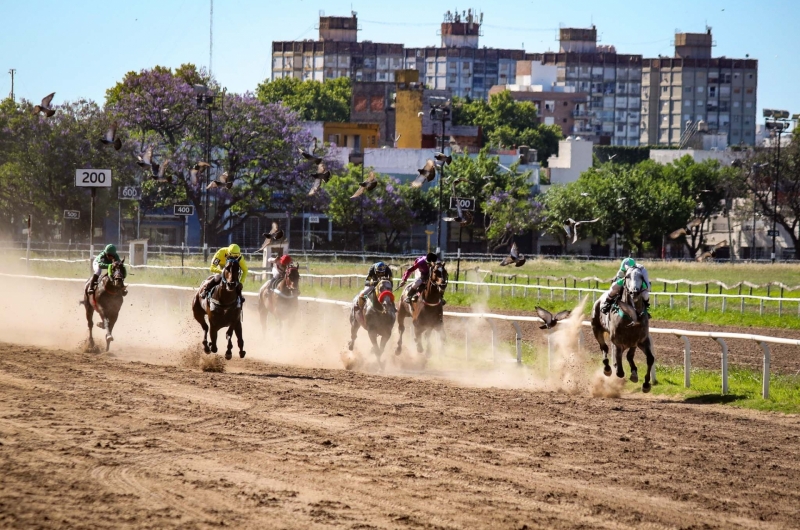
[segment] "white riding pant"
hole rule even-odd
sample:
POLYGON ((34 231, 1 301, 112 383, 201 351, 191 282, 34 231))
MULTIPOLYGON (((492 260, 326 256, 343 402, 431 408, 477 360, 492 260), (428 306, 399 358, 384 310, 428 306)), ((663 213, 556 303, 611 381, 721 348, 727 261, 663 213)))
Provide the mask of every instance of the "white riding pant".
POLYGON ((103 270, 100 265, 97 261, 93 261, 92 263, 92 267, 93 273, 94 274, 99 276, 103 270))

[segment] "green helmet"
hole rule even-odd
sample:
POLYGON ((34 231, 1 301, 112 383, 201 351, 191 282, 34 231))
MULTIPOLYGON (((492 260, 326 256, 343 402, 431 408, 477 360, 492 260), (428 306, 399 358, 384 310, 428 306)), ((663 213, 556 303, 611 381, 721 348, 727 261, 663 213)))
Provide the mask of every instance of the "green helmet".
POLYGON ((109 254, 116 254, 117 252, 115 245, 111 244, 107 244, 104 250, 104 253, 109 254))
POLYGON ((636 267, 636 263, 634 259, 635 258, 629 257, 624 259, 623 259, 620 267, 620 271, 622 272, 626 272, 629 268, 636 267))

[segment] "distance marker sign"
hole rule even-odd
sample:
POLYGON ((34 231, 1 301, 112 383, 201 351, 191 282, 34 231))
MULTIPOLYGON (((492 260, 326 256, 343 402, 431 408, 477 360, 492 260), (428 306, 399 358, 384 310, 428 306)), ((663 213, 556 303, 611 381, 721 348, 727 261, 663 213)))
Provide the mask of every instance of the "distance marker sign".
POLYGON ((111 169, 76 169, 75 184, 78 187, 87 187, 91 188, 95 187, 105 187, 110 188, 112 184, 111 173, 111 169))
POLYGON ((174 205, 174 211, 173 215, 178 216, 190 216, 194 215, 194 205, 174 205))

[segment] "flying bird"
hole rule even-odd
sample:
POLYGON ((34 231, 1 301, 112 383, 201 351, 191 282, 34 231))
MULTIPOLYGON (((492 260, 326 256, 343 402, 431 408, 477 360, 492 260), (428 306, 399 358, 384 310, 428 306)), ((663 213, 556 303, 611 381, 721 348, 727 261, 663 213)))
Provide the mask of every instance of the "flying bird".
POLYGON ((516 267, 522 266, 526 261, 526 257, 519 253, 516 243, 513 243, 511 247, 509 256, 505 257, 500 263, 501 266, 506 266, 514 263, 516 267))
POLYGON ((281 230, 276 222, 273 222, 271 232, 262 234, 265 239, 262 245, 257 252, 264 250, 270 243, 281 240, 284 236, 284 232, 281 230))
POLYGON ((190 171, 190 177, 192 186, 197 186, 199 181, 199 176, 203 171, 207 171, 211 166, 207 162, 201 161, 195 164, 190 171))
POLYGON ((573 237, 572 243, 575 244, 578 239, 578 228, 581 224, 588 223, 592 223, 596 222, 600 220, 600 218, 596 218, 592 220, 584 221, 576 221, 569 217, 567 221, 568 224, 564 225, 563 227, 569 237, 573 237))
POLYGON ((377 186, 378 182, 373 171, 371 171, 367 178, 359 184, 359 187, 356 191, 351 197, 351 199, 358 197, 364 193, 374 190, 377 186))
POLYGON ((710 258, 712 259, 716 257, 716 252, 720 249, 728 246, 728 240, 724 240, 712 247, 711 250, 704 252, 697 257, 697 261, 700 262, 704 261, 710 258))
POLYGON ((418 169, 419 176, 412 182, 411 186, 417 188, 421 187, 425 182, 430 182, 434 180, 436 175, 436 170, 434 161, 432 159, 428 159, 425 165, 422 169, 418 169))
POLYGON ((301 149, 299 150, 303 158, 307 160, 312 162, 317 165, 321 164, 323 160, 322 158, 314 154, 317 149, 317 144, 318 142, 316 136, 313 141, 313 147, 310 153, 301 149))
POLYGON ((55 91, 43 98, 40 105, 34 106, 33 110, 34 114, 44 113, 48 117, 52 117, 56 111, 50 107, 50 106, 55 94, 55 91))
POLYGON ((118 124, 115 120, 110 126, 106 133, 104 137, 100 138, 100 142, 106 145, 113 145, 115 150, 120 150, 122 145, 121 141, 116 135, 118 124))
POLYGON ((214 180, 209 183, 206 189, 210 189, 214 188, 223 187, 227 189, 231 189, 233 185, 233 179, 228 175, 230 174, 226 171, 221 174, 218 180, 214 180))
POLYGON ((159 164, 151 164, 152 175, 150 177, 158 182, 167 183, 171 183, 170 179, 165 177, 166 169, 170 162, 170 160, 168 159, 159 164))
POLYGON ((685 228, 680 228, 676 230, 669 234, 670 239, 676 239, 683 235, 691 235, 691 230, 702 224, 703 220, 699 218, 696 218, 689 222, 685 228))
MULTIPOLYGON (((460 223, 461 226, 467 226, 471 224, 473 220, 473 214, 469 211, 464 212, 461 207, 461 201, 456 200, 457 217, 444 217, 443 221, 450 222, 454 221, 460 223)), ((456 192, 455 187, 457 183, 466 182, 468 179, 461 178, 453 179, 452 186, 452 196, 456 198, 456 192)))
POLYGON ((319 188, 323 182, 328 182, 331 176, 331 172, 327 168, 325 164, 321 160, 317 165, 317 169, 316 173, 309 175, 315 180, 308 194, 309 195, 314 195, 319 188))
POLYGON ((152 160, 153 150, 152 146, 148 146, 146 150, 142 153, 137 156, 137 163, 140 167, 145 168, 150 168, 152 165, 152 160))
POLYGON ((570 317, 571 311, 569 310, 564 310, 554 315, 550 312, 536 305, 535 309, 537 314, 544 322, 540 329, 552 329, 558 322, 570 317))
POLYGON ((437 152, 434 156, 435 160, 441 163, 448 165, 452 163, 452 156, 439 152, 437 152))

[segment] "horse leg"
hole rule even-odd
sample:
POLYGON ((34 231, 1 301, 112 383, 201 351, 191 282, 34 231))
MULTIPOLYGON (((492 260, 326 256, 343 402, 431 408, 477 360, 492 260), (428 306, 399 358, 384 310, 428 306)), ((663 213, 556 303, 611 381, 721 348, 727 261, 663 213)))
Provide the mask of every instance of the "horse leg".
POLYGON ((89 300, 88 296, 85 296, 84 301, 88 330, 87 348, 91 350, 95 346, 92 333, 94 324, 93 319, 94 310, 89 300))
POLYGON ((395 355, 400 355, 402 348, 402 343, 403 335, 405 328, 404 323, 406 315, 405 314, 405 304, 401 303, 400 308, 397 314, 397 321, 399 336, 397 347, 395 351, 395 355))
POLYGON ((359 325, 352 309, 351 310, 350 318, 351 330, 351 338, 348 344, 348 348, 351 352, 354 346, 354 342, 357 336, 359 325))
POLYGON ((632 346, 628 351, 626 356, 631 370, 630 381, 634 383, 638 383, 638 371, 636 366, 634 362, 634 356, 636 348, 632 346))
POLYGON ((203 330, 204 334, 203 340, 202 342, 205 354, 209 354, 210 352, 208 341, 208 335, 209 327, 206 321, 206 314, 202 307, 201 302, 196 294, 192 307, 193 313, 194 318, 199 322, 203 330))
POLYGON ((112 334, 116 321, 118 317, 118 313, 117 315, 113 315, 105 319, 106 331, 106 351, 109 351, 111 343, 114 339, 112 334))
POLYGON ((653 367, 655 359, 652 350, 652 342, 649 336, 639 345, 645 354, 647 363, 647 368, 642 389, 645 394, 651 391, 651 379, 653 367))
POLYGON ((418 323, 414 323, 414 337, 417 353, 423 353, 422 340, 422 331, 421 327, 418 323))
POLYGON ((217 353, 218 349, 216 344, 217 340, 218 332, 219 328, 212 323, 210 326, 210 349, 212 353, 217 353))
POLYGON ((234 324, 231 324, 226 331, 227 347, 225 355, 226 360, 230 360, 232 357, 232 347, 233 349, 232 339, 234 324))
POLYGON ((622 359, 623 349, 616 344, 612 343, 612 348, 616 370, 616 374, 618 378, 624 378, 625 376, 624 369, 622 363, 622 359))
POLYGON ((236 334, 237 339, 237 343, 239 350, 239 354, 240 358, 245 358, 246 353, 243 349, 244 344, 242 323, 240 319, 237 319, 234 327, 234 331, 236 334))
POLYGON ((598 343, 600 347, 603 357, 602 361, 604 366, 603 370, 604 376, 609 376, 613 373, 609 361, 609 348, 605 340, 605 334, 603 330, 599 329, 597 330, 593 329, 593 332, 598 343))
POLYGON ((373 330, 368 330, 368 335, 370 340, 372 344, 371 353, 375 355, 379 365, 382 368, 381 360, 380 355, 381 351, 378 345, 377 332, 373 330))

